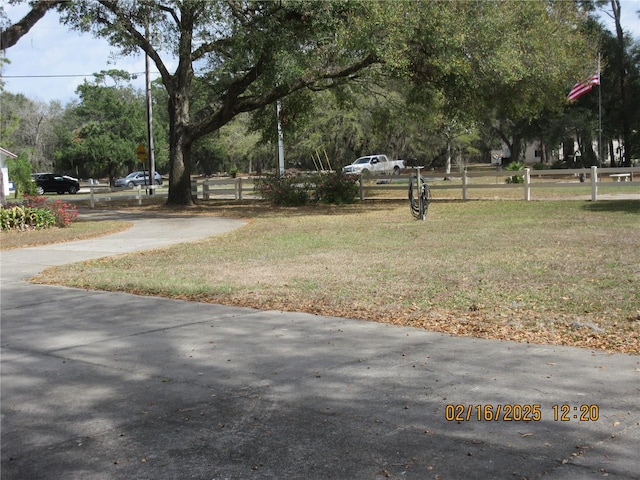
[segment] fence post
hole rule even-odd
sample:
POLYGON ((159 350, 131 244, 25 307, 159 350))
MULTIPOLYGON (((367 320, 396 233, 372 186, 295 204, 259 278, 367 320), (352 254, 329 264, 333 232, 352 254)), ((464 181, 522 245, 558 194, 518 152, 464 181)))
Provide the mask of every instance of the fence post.
POLYGON ((95 206, 94 195, 94 189, 93 185, 89 185, 90 191, 90 207, 92 210, 95 206))
POLYGON ((531 185, 530 168, 525 168, 524 179, 524 197, 525 201, 530 201, 531 199, 531 185))
POLYGON ((242 183, 242 179, 243 178, 240 177, 236 178, 236 199, 238 200, 242 200, 243 198, 243 193, 242 191, 243 187, 242 183))
POLYGON ((137 191, 136 196, 136 197, 138 201, 138 205, 141 205, 142 203, 142 197, 141 192, 142 190, 140 185, 136 186, 137 191))
POLYGON ((359 179, 359 180, 360 200, 363 201, 364 199, 364 183, 363 176, 364 175, 360 174, 359 179))
POLYGON ((597 166, 592 166, 591 169, 591 200, 593 201, 597 201, 597 186, 598 180, 597 176, 598 174, 597 170, 597 166))
POLYGON ((462 198, 465 202, 468 198, 467 182, 468 180, 467 174, 467 170, 466 167, 463 171, 462 184, 463 191, 462 192, 462 198))

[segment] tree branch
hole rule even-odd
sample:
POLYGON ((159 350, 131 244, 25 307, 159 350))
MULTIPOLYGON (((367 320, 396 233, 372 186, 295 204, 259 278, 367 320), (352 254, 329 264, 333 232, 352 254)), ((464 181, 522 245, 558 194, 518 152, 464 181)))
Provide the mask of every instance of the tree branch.
POLYGON ((214 42, 210 42, 202 45, 192 52, 191 56, 191 60, 194 61, 198 60, 208 53, 215 52, 213 51, 219 52, 226 53, 223 47, 232 45, 227 39, 221 39, 214 42))
POLYGON ((4 50, 15 45, 21 37, 28 33, 31 28, 51 9, 64 2, 64 0, 41 0, 34 4, 30 12, 25 15, 20 21, 2 31, 0 41, 0 49, 4 50))
POLYGON ((158 69, 165 85, 166 85, 170 82, 171 76, 162 59, 145 35, 138 31, 131 21, 131 19, 119 9, 117 1, 105 0, 99 0, 99 2, 119 20, 126 31, 130 35, 134 38, 136 43, 152 60, 158 69))
POLYGON ((221 106, 211 115, 204 115, 207 119, 193 126, 191 133, 194 140, 223 126, 235 116, 240 113, 253 111, 273 103, 290 94, 306 88, 314 89, 315 91, 326 90, 337 86, 364 68, 381 61, 374 55, 369 55, 360 61, 341 69, 328 69, 313 75, 303 76, 285 86, 279 84, 263 95, 242 97, 241 96, 253 82, 257 80, 264 69, 263 61, 258 62, 247 74, 229 87, 221 106), (321 83, 326 80, 330 82, 321 83))

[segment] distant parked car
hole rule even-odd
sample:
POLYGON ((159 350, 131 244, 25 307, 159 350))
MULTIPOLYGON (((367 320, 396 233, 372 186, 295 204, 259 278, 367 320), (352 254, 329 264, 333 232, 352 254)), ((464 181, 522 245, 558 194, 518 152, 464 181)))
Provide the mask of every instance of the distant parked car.
MULTIPOLYGON (((117 179, 115 183, 115 187, 126 187, 133 188, 134 186, 145 185, 149 185, 149 172, 143 171, 137 171, 131 173, 125 177, 117 179)), ((162 185, 163 182, 162 177, 158 172, 154 172, 154 183, 157 185, 162 185)))
POLYGON ((33 174, 33 178, 37 186, 37 192, 41 195, 47 192, 55 192, 61 194, 63 194, 67 192, 71 194, 75 194, 79 191, 80 187, 79 181, 75 178, 64 175, 49 173, 39 173, 37 174, 33 174))

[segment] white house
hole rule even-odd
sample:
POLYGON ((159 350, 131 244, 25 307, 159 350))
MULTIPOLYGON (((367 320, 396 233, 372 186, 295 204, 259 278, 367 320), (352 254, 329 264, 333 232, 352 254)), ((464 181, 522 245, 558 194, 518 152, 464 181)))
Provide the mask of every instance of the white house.
POLYGON ((0 166, 2 174, 2 186, 5 197, 10 194, 8 169, 6 162, 7 158, 17 158, 17 156, 11 152, 1 147, 0 148, 0 166))
MULTIPOLYGON (((524 163, 530 165, 542 162, 542 143, 537 141, 526 144, 524 154, 524 163)), ((552 163, 557 160, 566 160, 565 156, 566 152, 566 146, 562 144, 554 148, 547 147, 547 162, 552 163)), ((603 155, 602 164, 607 165, 611 163, 611 157, 608 145, 603 145, 603 155)), ((621 157, 621 143, 617 140, 613 140, 612 145, 616 153, 616 161, 620 161, 621 157)), ((492 150, 492 163, 500 164, 501 160, 499 150, 492 150)), ((573 138, 573 149, 569 148, 572 154, 577 154, 574 152, 579 152, 579 148, 577 140, 573 138)), ((510 156, 509 149, 505 146, 501 156, 507 157, 510 156)), ((599 151, 597 141, 594 141, 592 147, 595 152, 599 151)))

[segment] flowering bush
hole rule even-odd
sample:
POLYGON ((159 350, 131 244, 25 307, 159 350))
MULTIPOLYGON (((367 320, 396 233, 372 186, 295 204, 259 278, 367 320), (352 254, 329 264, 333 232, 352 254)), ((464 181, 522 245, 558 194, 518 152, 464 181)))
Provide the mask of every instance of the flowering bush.
POLYGON ((25 194, 23 204, 29 207, 36 208, 44 208, 47 201, 47 197, 43 196, 35 195, 31 195, 25 194))
POLYGON ((316 194, 319 200, 324 203, 335 204, 352 203, 358 198, 359 190, 357 180, 357 176, 345 174, 341 172, 331 172, 327 173, 319 173, 316 177, 316 194))
POLYGON ((77 208, 73 204, 66 203, 59 199, 52 202, 48 202, 46 197, 42 196, 36 196, 24 195, 27 207, 39 208, 48 210, 56 217, 55 225, 59 227, 65 227, 71 224, 78 216, 77 208))
POLYGON ((47 202, 47 197, 25 195, 25 200, 23 204, 9 206, 0 210, 0 228, 3 230, 11 230, 42 229, 54 226, 65 227, 69 225, 76 219, 78 215, 76 207, 70 204, 58 200, 51 202, 47 202))
POLYGON ((300 206, 308 203, 309 199, 308 191, 310 186, 305 182, 301 183, 301 179, 295 176, 287 175, 271 175, 254 180, 254 190, 264 199, 276 205, 289 206, 300 206))
POLYGON ((77 218, 78 214, 77 209, 73 204, 65 203, 60 200, 55 200, 53 203, 47 204, 45 208, 49 208, 55 216, 56 220, 56 225, 59 227, 64 227, 68 226, 77 218))

